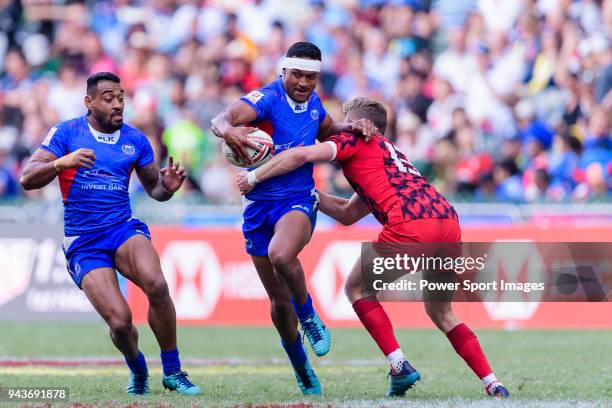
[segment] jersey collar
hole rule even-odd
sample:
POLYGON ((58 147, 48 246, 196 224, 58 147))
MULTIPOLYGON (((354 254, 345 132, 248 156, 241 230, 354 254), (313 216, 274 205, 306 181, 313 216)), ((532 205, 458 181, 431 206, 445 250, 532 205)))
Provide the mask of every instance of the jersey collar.
POLYGON ((120 137, 120 129, 110 134, 97 131, 87 122, 89 129, 95 140, 100 143, 109 144, 113 145, 117 143, 120 137))
POLYGON ((307 111, 308 109, 308 101, 307 101, 303 103, 299 103, 290 98, 285 92, 285 95, 288 102, 294 113, 302 113, 307 111))

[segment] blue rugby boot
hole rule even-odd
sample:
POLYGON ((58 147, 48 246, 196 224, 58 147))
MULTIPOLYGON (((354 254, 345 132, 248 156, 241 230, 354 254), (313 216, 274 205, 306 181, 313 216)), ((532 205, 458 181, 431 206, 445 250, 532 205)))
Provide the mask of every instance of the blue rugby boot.
POLYGON ((192 383, 188 378, 188 374, 183 371, 179 371, 167 376, 163 374, 162 380, 162 384, 164 388, 171 391, 175 391, 179 394, 186 395, 201 395, 202 391, 199 386, 192 383))
POLYGON ((304 395, 321 395, 322 391, 321 386, 319 380, 307 359, 306 362, 303 366, 299 367, 293 366, 294 371, 297 382, 300 389, 304 395))
POLYGON ((313 314, 303 319, 299 319, 301 327, 310 344, 312 349, 316 355, 320 357, 325 355, 329 352, 331 344, 331 336, 329 331, 321 320, 315 311, 313 314))
POLYGON ((312 297, 308 294, 306 302, 303 304, 299 304, 296 300, 292 298, 291 301, 305 336, 307 337, 311 347, 317 356, 323 356, 329 352, 331 341, 331 337, 329 332, 314 309, 312 303, 312 297))
POLYGON ((404 396, 407 390, 411 388, 420 378, 419 372, 410 365, 408 361, 404 361, 402 365, 401 371, 397 373, 390 372, 389 375, 391 377, 391 381, 387 392, 387 396, 404 396))
POLYGON ((145 395, 149 393, 148 373, 146 374, 135 374, 130 371, 130 377, 129 382, 127 388, 127 395, 145 395))
POLYGON ((496 398, 508 398, 510 395, 508 391, 503 385, 501 382, 497 381, 493 381, 492 383, 487 386, 484 387, 485 391, 488 395, 493 397, 496 398))

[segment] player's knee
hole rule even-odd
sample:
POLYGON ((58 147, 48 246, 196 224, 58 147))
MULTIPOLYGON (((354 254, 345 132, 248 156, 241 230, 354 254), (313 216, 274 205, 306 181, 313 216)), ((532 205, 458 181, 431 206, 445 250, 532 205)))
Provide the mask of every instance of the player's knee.
POLYGON ((345 284, 344 287, 345 294, 350 302, 352 303, 360 299, 361 297, 361 287, 359 283, 354 282, 350 279, 348 279, 345 284))
POLYGON ((284 270, 290 267, 293 261, 295 261, 295 256, 291 252, 284 249, 270 249, 268 255, 271 262, 275 269, 280 270, 284 270))
POLYGON ((452 316, 452 311, 447 303, 437 302, 426 302, 425 305, 426 312, 430 319, 439 327, 446 326, 447 321, 451 320, 452 316))
POLYGON ((160 278, 154 279, 146 283, 142 289, 146 294, 149 299, 164 299, 169 296, 169 291, 167 283, 162 275, 160 278))
POLYGON ((129 336, 132 330, 132 319, 130 313, 124 313, 109 319, 108 324, 110 330, 115 336, 120 337, 125 337, 129 336))

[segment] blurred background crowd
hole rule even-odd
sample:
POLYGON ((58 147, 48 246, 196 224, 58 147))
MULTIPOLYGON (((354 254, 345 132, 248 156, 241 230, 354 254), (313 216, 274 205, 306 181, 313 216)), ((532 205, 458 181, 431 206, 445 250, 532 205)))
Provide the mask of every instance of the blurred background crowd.
MULTIPOLYGON (((579 202, 609 200, 612 189, 612 140, 609 133, 612 110, 612 0, 198 0, 104 1, 0 0, 0 200, 25 196, 18 183, 20 168, 54 124, 84 114, 85 78, 98 71, 117 72, 127 93, 125 120, 147 133, 159 159, 172 155, 186 164, 191 176, 181 198, 219 204, 239 202, 233 176, 238 170, 220 156, 218 142, 210 130, 210 120, 228 103, 278 77, 278 61, 293 42, 305 40, 315 43, 323 52, 323 67, 318 90, 328 111, 337 122, 342 120, 341 103, 361 94, 382 100, 388 108, 391 121, 387 133, 439 190, 456 200, 517 202, 579 202)), ((351 189, 334 165, 318 165, 316 172, 318 188, 347 196, 351 189)), ((28 197, 53 200, 60 196, 55 183, 44 190, 26 193, 28 197)))

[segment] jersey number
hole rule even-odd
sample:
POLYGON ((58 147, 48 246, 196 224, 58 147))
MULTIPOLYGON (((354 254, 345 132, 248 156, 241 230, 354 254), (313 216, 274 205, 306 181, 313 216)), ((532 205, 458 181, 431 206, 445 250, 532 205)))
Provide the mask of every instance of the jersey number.
POLYGON ((421 176, 417 169, 413 165, 409 160, 405 158, 401 158, 398 156, 398 152, 395 148, 395 146, 388 142, 384 142, 387 147, 393 160, 397 167, 400 171, 409 173, 417 176, 421 176))

